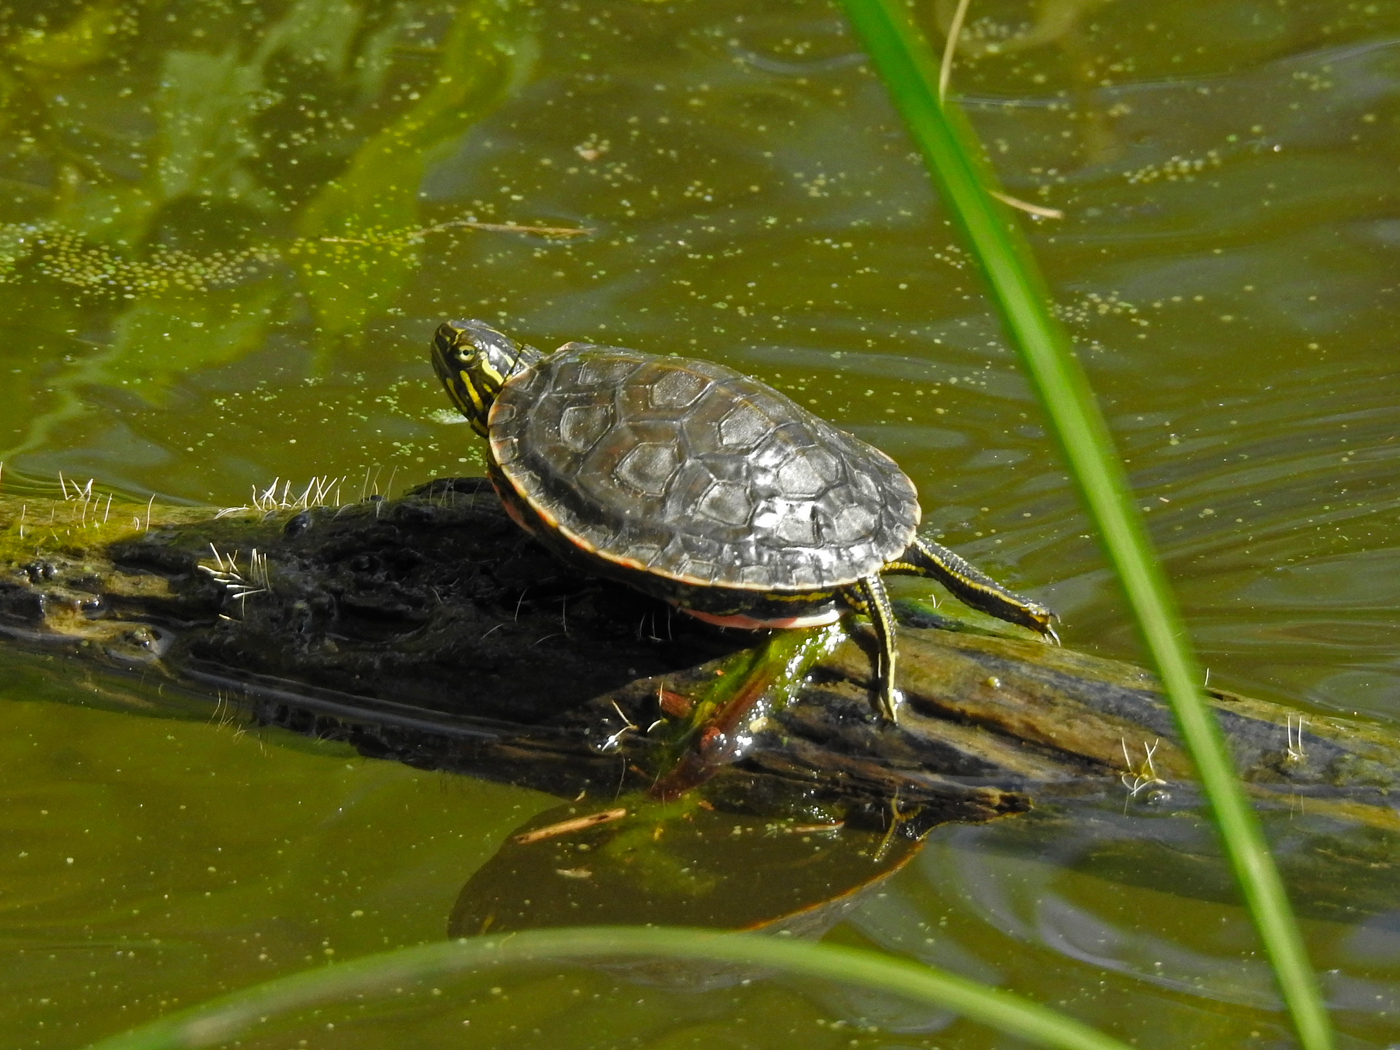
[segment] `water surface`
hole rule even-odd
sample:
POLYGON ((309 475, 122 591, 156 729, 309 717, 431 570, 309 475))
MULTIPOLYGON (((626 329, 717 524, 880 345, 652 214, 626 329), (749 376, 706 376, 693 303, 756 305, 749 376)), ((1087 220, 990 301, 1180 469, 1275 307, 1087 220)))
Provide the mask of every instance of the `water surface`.
MULTIPOLYGON (((577 338, 714 358, 756 374, 897 457, 921 488, 928 532, 1060 612, 1066 644, 1136 661, 1136 639, 1039 412, 901 128, 834 7, 814 2, 443 4, 408 0, 13 4, 1 18, 5 110, 0 132, 0 455, 9 470, 206 503, 240 504, 275 480, 342 477, 349 496, 481 469, 474 437, 451 416, 426 360, 427 337, 441 318, 475 314, 545 348, 577 338), (462 221, 586 229, 578 238, 471 228, 462 221)), ((1283 702, 1302 714, 1400 722, 1400 382, 1396 366, 1400 15, 1391 5, 1321 0, 977 2, 953 81, 1009 193, 1065 214, 1024 223, 1105 407, 1214 684, 1283 702)), ((339 748, 221 722, 213 706, 166 706, 158 685, 89 678, 59 660, 7 660, 3 690, 0 1025, 15 1046, 70 1047, 199 999, 310 965, 443 936, 455 895, 515 826, 557 801, 526 791, 363 760, 339 748)), ((1181 875, 1172 843, 1210 841, 1198 819, 1141 814, 1124 799, 1100 837, 1145 840, 1165 877, 1108 878, 1087 862, 1096 838, 1045 847, 1032 823, 950 830, 830 937, 934 961, 1061 1007, 1141 1046, 1286 1045, 1286 1029, 1242 912, 1181 875)), ((995 1037, 950 1018, 851 992, 767 981, 684 992, 581 969, 566 975, 499 975, 459 996, 428 991, 264 1040, 272 1045, 559 1045, 1003 1046, 995 1037)), ((1394 1043, 1400 919, 1392 912, 1306 921, 1341 1026, 1359 1047, 1394 1043)), ((935 36, 951 5, 923 4, 919 14, 935 36)))

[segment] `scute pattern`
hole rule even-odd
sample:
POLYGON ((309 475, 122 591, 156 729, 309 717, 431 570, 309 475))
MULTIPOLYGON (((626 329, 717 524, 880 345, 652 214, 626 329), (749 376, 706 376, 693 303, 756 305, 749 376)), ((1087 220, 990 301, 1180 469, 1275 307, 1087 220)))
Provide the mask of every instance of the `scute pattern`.
POLYGON ((888 456, 818 418, 768 386, 716 363, 649 355, 626 349, 570 343, 504 386, 489 416, 492 453, 515 491, 567 537, 601 557, 685 582, 763 591, 796 592, 845 585, 877 571, 912 542, 920 514, 914 486, 888 456))

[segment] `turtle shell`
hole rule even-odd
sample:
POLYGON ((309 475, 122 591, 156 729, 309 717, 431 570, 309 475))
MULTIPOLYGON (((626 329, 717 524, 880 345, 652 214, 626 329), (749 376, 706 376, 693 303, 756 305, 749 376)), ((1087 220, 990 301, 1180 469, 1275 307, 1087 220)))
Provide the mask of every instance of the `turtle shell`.
POLYGON ((909 547, 921 516, 914 487, 892 458, 816 416, 765 384, 714 362, 649 355, 628 349, 570 343, 504 384, 487 421, 491 450, 501 475, 548 526, 583 551, 621 566, 691 585, 795 593, 843 586, 875 573, 909 547))

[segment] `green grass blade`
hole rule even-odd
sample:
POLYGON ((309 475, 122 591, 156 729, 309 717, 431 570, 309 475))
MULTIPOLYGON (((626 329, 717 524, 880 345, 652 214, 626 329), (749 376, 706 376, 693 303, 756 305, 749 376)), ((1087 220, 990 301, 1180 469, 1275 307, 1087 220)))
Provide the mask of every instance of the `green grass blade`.
POLYGON ((531 931, 494 938, 474 938, 408 948, 290 975, 191 1009, 90 1046, 88 1050, 171 1050, 211 1046, 235 1040, 271 1019, 327 1003, 357 1001, 358 996, 384 994, 420 982, 502 966, 627 958, 660 958, 714 962, 764 968, 895 994, 913 1001, 956 1011, 962 1015, 1038 1045, 1066 1050, 1128 1050, 1127 1046, 1073 1019, 1008 993, 921 965, 863 950, 773 936, 680 928, 582 927, 531 931))
POLYGON ((1228 748, 1198 686, 1201 675, 1165 577, 1153 553, 1104 420, 1060 326, 1051 317, 1048 295, 1013 217, 986 192, 994 182, 959 111, 936 99, 937 64, 924 42, 889 0, 844 0, 847 12, 923 155, 937 189, 982 268, 997 307, 1064 448, 1072 472, 1123 586, 1177 717, 1184 742, 1194 760, 1224 844, 1302 1042, 1308 1050, 1328 1050, 1333 1038, 1315 977, 1275 865, 1258 822, 1233 771, 1228 748))

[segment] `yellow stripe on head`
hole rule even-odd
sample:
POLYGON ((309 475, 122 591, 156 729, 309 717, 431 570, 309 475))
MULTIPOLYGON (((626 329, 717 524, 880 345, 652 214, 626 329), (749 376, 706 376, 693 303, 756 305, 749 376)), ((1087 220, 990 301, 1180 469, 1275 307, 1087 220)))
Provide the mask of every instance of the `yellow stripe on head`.
POLYGON ((480 321, 468 320, 443 323, 438 329, 433 340, 432 357, 435 369, 453 401, 479 434, 487 436, 489 413, 494 400, 506 383, 535 364, 543 355, 532 347, 518 343, 480 321))

